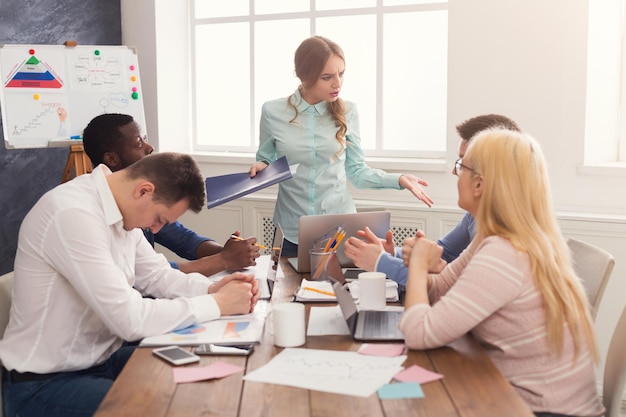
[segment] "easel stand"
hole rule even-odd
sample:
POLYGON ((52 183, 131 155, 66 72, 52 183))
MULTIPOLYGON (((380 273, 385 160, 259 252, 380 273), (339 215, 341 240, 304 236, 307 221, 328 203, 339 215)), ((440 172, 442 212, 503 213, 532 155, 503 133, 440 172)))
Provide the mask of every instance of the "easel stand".
MULTIPOLYGON (((61 183, 65 183, 73 178, 73 176, 78 176, 83 174, 92 172, 92 165, 84 150, 84 147, 81 140, 80 143, 74 144, 70 146, 70 150, 62 178, 61 183), (74 175, 72 175, 72 171, 74 171, 74 175)), ((64 42, 64 46, 69 47, 73 47, 77 46, 77 42, 74 40, 68 40, 64 42)))
POLYGON ((62 183, 66 182, 73 178, 73 176, 78 176, 83 174, 92 172, 92 165, 84 150, 84 146, 82 143, 76 144, 70 146, 70 152, 66 164, 61 182, 62 183))

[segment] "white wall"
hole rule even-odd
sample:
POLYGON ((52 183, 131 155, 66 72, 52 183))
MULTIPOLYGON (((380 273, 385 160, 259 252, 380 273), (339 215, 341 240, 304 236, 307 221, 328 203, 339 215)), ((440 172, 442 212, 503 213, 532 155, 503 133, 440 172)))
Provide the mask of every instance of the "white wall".
MULTIPOLYGON (((429 193, 436 203, 434 210, 456 207, 456 182, 449 170, 456 157, 457 143, 454 127, 461 120, 480 114, 493 112, 504 114, 516 120, 522 129, 532 134, 542 145, 549 164, 554 201, 565 234, 591 242, 608 250, 615 255, 617 262, 596 321, 600 349, 604 358, 611 334, 626 300, 626 207, 625 179, 620 175, 582 175, 578 169, 583 160, 585 120, 586 46, 587 0, 450 0, 449 7, 448 166, 446 172, 429 171, 413 172, 430 182, 429 193)), ((141 0, 122 0, 124 42, 138 47, 148 129, 152 140, 155 131, 186 135, 190 130, 187 121, 188 108, 174 90, 158 94, 160 104, 173 100, 181 107, 177 114, 161 114, 157 121, 157 105, 155 96, 147 91, 158 87, 155 64, 171 58, 156 55, 154 26, 149 21, 156 5, 170 8, 166 18, 181 19, 180 9, 175 9, 176 2, 141 0)), ((407 208, 417 204, 408 192, 388 191, 354 191, 354 196, 369 205, 384 205, 407 208)), ((227 158, 219 162, 199 157, 204 173, 210 175, 246 170, 251 159, 235 162, 227 158)), ((226 228, 209 210, 193 222, 212 236, 220 237, 232 228, 229 224, 226 228)), ((239 213, 228 219, 246 230, 255 231, 246 215, 239 213)), ((164 50, 176 58, 188 53, 171 46, 164 50)), ((167 89, 162 83, 170 84, 162 77, 158 89, 167 89)), ((183 34, 171 34, 173 39, 183 34)), ((245 204, 255 206, 253 200, 245 204)))

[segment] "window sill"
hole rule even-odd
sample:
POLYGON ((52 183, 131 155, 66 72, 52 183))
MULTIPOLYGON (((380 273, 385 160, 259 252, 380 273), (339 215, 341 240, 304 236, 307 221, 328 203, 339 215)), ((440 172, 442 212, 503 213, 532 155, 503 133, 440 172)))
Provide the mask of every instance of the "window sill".
POLYGON ((603 163, 584 165, 579 165, 577 168, 577 173, 582 175, 605 176, 626 176, 626 162, 606 162, 608 163, 603 163))
MULTIPOLYGON (((447 172, 448 168, 445 158, 435 158, 431 159, 421 158, 398 158, 366 157, 366 162, 370 167, 397 172, 411 171, 412 172, 447 172)), ((215 152, 197 152, 193 154, 197 161, 201 163, 215 163, 250 166, 255 160, 255 153, 215 152)))

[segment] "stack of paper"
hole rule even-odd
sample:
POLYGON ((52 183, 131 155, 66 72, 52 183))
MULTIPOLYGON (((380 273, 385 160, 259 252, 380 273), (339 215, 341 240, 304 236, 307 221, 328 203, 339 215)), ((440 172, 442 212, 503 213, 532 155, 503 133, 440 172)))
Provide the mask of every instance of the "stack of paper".
POLYGON ((330 281, 311 281, 303 279, 300 286, 296 291, 294 301, 307 302, 331 302, 336 301, 336 297, 330 281))
MULTIPOLYGON (((386 298, 387 302, 396 302, 399 300, 398 289, 398 285, 395 281, 387 279, 386 282, 386 298)), ((349 283, 348 287, 351 294, 355 300, 358 300, 360 295, 358 279, 349 283)))
MULTIPOLYGON (((303 279, 300 286, 296 291, 294 295, 294 300, 301 302, 329 302, 336 301, 336 297, 330 281, 311 281, 303 279)), ((386 298, 387 302, 396 302, 399 300, 398 291, 398 284, 394 281, 390 280, 386 280, 386 298)), ((354 299, 358 301, 359 295, 359 288, 358 281, 353 281, 348 284, 349 291, 354 299)))

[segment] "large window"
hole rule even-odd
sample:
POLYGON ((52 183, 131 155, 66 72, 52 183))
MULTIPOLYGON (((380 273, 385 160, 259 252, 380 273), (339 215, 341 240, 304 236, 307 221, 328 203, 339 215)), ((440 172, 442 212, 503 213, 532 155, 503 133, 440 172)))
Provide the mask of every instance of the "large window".
MULTIPOLYGON (((584 166, 623 167, 626 162, 626 23, 624 11, 626 0, 590 0, 588 24, 587 83, 584 166)), ((613 171, 598 170, 589 172, 606 173, 613 173, 613 171)))
POLYGON ((254 152, 258 145, 258 127, 262 102, 291 95, 300 83, 294 74, 293 54, 302 40, 313 35, 325 36, 340 44, 346 56, 346 72, 341 97, 357 104, 360 116, 362 144, 368 155, 382 157, 401 157, 444 158, 446 143, 447 56, 447 1, 403 0, 194 0, 190 9, 192 48, 192 102, 194 149, 200 151, 254 152))

